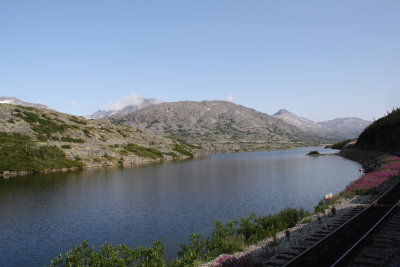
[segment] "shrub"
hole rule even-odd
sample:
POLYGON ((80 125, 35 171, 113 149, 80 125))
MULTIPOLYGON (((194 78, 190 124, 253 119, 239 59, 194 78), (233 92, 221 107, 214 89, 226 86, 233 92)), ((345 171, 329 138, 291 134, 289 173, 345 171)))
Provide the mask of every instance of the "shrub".
POLYGON ((72 148, 71 145, 67 144, 65 145, 61 145, 61 148, 66 149, 71 149, 72 148))
POLYGON ((263 239, 267 237, 274 237, 278 232, 294 226, 294 225, 310 214, 302 209, 286 209, 274 215, 258 216, 252 214, 248 217, 239 219, 239 221, 235 220, 223 224, 220 220, 215 223, 215 228, 208 239, 197 235, 197 239, 191 241, 192 243, 182 248, 180 252, 180 259, 192 259, 195 257, 189 257, 186 253, 194 250, 189 250, 186 248, 196 247, 196 253, 191 253, 199 256, 197 259, 206 260, 215 257, 224 253, 231 253, 242 250, 247 245, 263 239))
POLYGON ((35 132, 40 135, 44 135, 49 136, 53 133, 61 133, 65 131, 68 127, 65 123, 59 120, 55 120, 51 118, 44 114, 43 115, 42 113, 40 117, 37 113, 35 113, 28 111, 24 111, 21 113, 17 113, 14 115, 22 119, 30 125, 31 129, 35 132))
POLYGON ((64 152, 59 148, 55 146, 36 146, 30 137, 15 133, 12 134, 8 133, 0 132, 0 172, 7 171, 30 171, 35 172, 46 169, 77 167, 83 167, 84 165, 79 161, 67 159, 64 152))
POLYGON ((84 132, 85 136, 89 137, 87 138, 92 138, 92 136, 90 132, 90 128, 85 128, 81 130, 84 132))
POLYGON ((63 254, 61 254, 52 260, 50 266, 54 267, 63 266, 123 266, 162 267, 167 265, 164 257, 164 245, 159 241, 155 241, 151 247, 140 247, 132 249, 124 245, 113 246, 112 244, 105 244, 100 247, 97 252, 90 246, 89 241, 85 240, 80 246, 76 246, 71 250, 63 254))
POLYGON ((172 149, 172 150, 177 152, 183 155, 187 156, 192 159, 193 157, 194 159, 194 155, 186 145, 182 144, 175 144, 173 148, 172 149))
POLYGON ((317 151, 311 151, 306 155, 315 156, 317 156, 321 154, 317 151))
POLYGON ((353 141, 355 140, 353 139, 348 139, 334 144, 330 147, 333 149, 339 149, 339 150, 343 148, 348 144, 353 141))
POLYGON ((71 116, 70 115, 69 120, 78 124, 86 125, 88 124, 87 121, 86 121, 83 119, 81 119, 75 116, 71 116))
POLYGON ((133 153, 138 156, 143 157, 155 159, 163 159, 163 154, 162 152, 152 148, 148 148, 140 146, 136 144, 129 144, 124 147, 125 149, 126 150, 133 153))

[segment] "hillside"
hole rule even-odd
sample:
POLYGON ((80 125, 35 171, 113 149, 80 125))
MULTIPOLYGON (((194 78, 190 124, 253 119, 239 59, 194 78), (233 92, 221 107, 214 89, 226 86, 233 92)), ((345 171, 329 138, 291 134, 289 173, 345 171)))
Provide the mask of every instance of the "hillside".
POLYGON ((367 121, 357 118, 339 118, 327 121, 319 122, 315 122, 305 118, 296 115, 286 110, 282 109, 273 115, 276 117, 283 120, 288 123, 297 127, 305 132, 318 138, 322 141, 327 142, 335 142, 346 139, 356 138, 371 122, 367 121))
POLYGON ((6 171, 40 171, 46 169, 78 167, 86 166, 123 165, 133 165, 150 162, 192 157, 201 151, 174 139, 166 138, 156 134, 146 133, 131 127, 116 125, 106 120, 91 120, 57 112, 52 110, 9 104, 0 104, 0 123, 1 127, 0 134, 0 174, 6 171))
POLYGON ((0 97, 0 104, 7 104, 20 105, 30 107, 32 107, 44 109, 49 109, 49 107, 45 105, 41 104, 26 102, 14 97, 0 97))
POLYGON ((373 123, 362 132, 357 141, 356 146, 361 149, 376 150, 380 151, 393 152, 400 152, 400 109, 398 108, 379 119, 373 123))
POLYGON ((112 117, 112 121, 119 124, 137 127, 142 130, 160 134, 165 134, 175 138, 178 138, 190 143, 200 145, 206 150, 211 152, 244 151, 262 149, 275 149, 309 145, 319 143, 316 139, 311 137, 295 127, 281 120, 274 117, 230 102, 222 101, 204 101, 200 102, 184 101, 183 102, 163 103, 150 107, 125 115, 112 117))

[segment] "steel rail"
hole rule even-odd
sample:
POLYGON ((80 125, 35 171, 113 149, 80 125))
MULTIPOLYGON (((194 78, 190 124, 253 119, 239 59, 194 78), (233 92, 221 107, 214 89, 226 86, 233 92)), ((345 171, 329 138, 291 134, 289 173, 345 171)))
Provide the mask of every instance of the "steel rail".
POLYGON ((354 247, 355 248, 357 243, 361 244, 360 239, 366 235, 366 233, 371 232, 371 228, 378 227, 377 222, 383 222, 383 218, 388 214, 388 211, 394 210, 398 203, 400 194, 400 182, 398 182, 389 189, 376 200, 348 221, 309 248, 298 255, 283 266, 331 266, 335 264, 339 264, 339 260, 343 257, 343 261, 345 259, 344 254, 351 254, 350 250, 354 247))

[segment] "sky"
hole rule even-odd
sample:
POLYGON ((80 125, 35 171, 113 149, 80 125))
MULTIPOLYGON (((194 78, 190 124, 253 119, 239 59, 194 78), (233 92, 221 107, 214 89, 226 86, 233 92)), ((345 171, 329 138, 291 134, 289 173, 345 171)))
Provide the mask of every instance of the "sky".
POLYGON ((145 0, 94 0, 42 1, 0 0, 0 96, 14 96, 26 101, 45 104, 59 111, 79 115, 88 115, 100 108, 109 108, 128 99, 157 98, 167 102, 190 100, 225 100, 271 114, 284 107, 298 115, 317 121, 327 120, 339 117, 358 117, 369 120, 377 119, 400 104, 400 1, 377 0, 297 1, 250 0, 246 1, 201 0, 145 0))

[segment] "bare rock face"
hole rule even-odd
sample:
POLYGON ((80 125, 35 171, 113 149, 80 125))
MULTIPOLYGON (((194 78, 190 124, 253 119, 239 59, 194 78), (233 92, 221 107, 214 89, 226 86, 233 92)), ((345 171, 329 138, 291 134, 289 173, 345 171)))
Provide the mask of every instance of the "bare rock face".
POLYGON ((355 117, 349 118, 339 118, 327 121, 319 122, 315 122, 301 117, 294 114, 286 110, 282 109, 275 113, 274 117, 281 119, 288 123, 297 127, 307 133, 314 136, 322 141, 327 142, 335 142, 347 139, 357 138, 362 131, 372 122, 366 121, 355 117))
POLYGON ((317 140, 295 127, 277 118, 230 102, 222 101, 204 101, 200 102, 188 101, 165 103, 142 109, 126 115, 112 117, 111 120, 116 123, 136 127, 141 130, 164 134, 206 147, 210 151, 240 151, 247 150, 280 148, 305 145, 316 144, 317 140))

